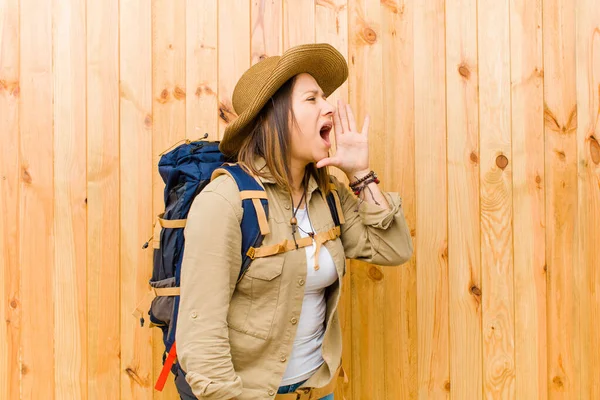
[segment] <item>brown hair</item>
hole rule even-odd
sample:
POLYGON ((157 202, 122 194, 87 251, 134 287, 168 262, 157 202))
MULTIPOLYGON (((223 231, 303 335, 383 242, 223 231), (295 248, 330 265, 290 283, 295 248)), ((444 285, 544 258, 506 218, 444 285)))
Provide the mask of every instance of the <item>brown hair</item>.
MULTIPOLYGON (((237 154, 237 160, 255 175, 261 177, 274 179, 277 185, 291 193, 290 183, 292 179, 290 168, 291 160, 291 134, 288 122, 290 116, 293 123, 297 125, 297 121, 293 112, 291 94, 297 77, 293 77, 282 85, 267 104, 263 107, 253 123, 252 131, 244 140, 237 154), (271 176, 269 176, 263 171, 257 170, 253 162, 255 156, 262 156, 265 160, 271 176)), ((304 185, 312 174, 315 179, 324 197, 330 192, 328 167, 318 169, 315 163, 311 163, 305 168, 304 185)))

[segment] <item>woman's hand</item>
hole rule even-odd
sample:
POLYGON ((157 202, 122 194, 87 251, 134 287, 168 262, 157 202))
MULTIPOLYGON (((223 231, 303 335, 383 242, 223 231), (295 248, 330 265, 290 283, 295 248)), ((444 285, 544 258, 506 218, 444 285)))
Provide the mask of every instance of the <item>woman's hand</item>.
POLYGON ((349 104, 343 104, 341 100, 338 100, 338 106, 334 113, 333 120, 335 132, 336 144, 336 153, 331 157, 324 158, 316 163, 317 167, 334 166, 343 171, 351 181, 355 180, 355 176, 359 178, 369 172, 368 136, 368 132, 370 117, 367 115, 364 120, 362 130, 358 131, 353 113, 349 104))

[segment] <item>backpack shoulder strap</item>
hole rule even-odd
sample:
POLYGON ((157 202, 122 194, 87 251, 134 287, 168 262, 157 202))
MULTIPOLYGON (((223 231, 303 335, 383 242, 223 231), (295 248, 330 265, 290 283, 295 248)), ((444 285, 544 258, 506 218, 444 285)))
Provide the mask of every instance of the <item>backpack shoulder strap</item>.
POLYGON ((340 199, 338 192, 337 187, 334 182, 332 176, 330 176, 330 191, 326 199, 328 205, 334 222, 336 226, 340 226, 340 225, 345 223, 345 219, 344 217, 340 199))
POLYGON ((268 222, 268 199, 264 188, 258 180, 247 172, 238 164, 226 164, 214 170, 210 179, 212 180, 221 175, 226 174, 231 176, 236 183, 240 192, 240 196, 243 210, 243 215, 241 223, 242 239, 242 247, 241 251, 242 263, 238 280, 242 277, 252 260, 247 254, 249 249, 253 247, 259 247, 262 243, 264 236, 270 233, 268 222))

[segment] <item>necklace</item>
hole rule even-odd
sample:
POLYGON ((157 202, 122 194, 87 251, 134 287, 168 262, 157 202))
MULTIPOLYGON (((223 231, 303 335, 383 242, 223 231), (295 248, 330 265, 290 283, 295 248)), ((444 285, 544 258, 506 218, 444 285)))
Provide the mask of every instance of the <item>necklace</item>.
MULTIPOLYGON (((296 229, 300 229, 304 233, 309 236, 314 240, 314 229, 311 222, 307 203, 306 202, 305 207, 307 214, 312 232, 307 232, 298 226, 298 221, 296 217, 297 212, 299 208, 294 207, 293 197, 291 193, 290 193, 292 205, 292 218, 290 219, 290 223, 292 227, 292 234, 296 249, 297 250, 299 248, 295 237, 296 229)), ((302 196, 299 201, 298 206, 300 206, 302 202, 305 198, 307 189, 305 184, 304 186, 304 191, 302 196)))

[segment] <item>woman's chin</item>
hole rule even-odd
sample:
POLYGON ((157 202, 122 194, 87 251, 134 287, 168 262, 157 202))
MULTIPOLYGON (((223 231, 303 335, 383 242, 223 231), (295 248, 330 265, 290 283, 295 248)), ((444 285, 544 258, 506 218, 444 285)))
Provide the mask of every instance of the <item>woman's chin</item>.
POLYGON ((316 164, 320 161, 324 159, 329 157, 329 153, 327 152, 324 153, 320 152, 319 153, 314 159, 314 163, 316 164))

